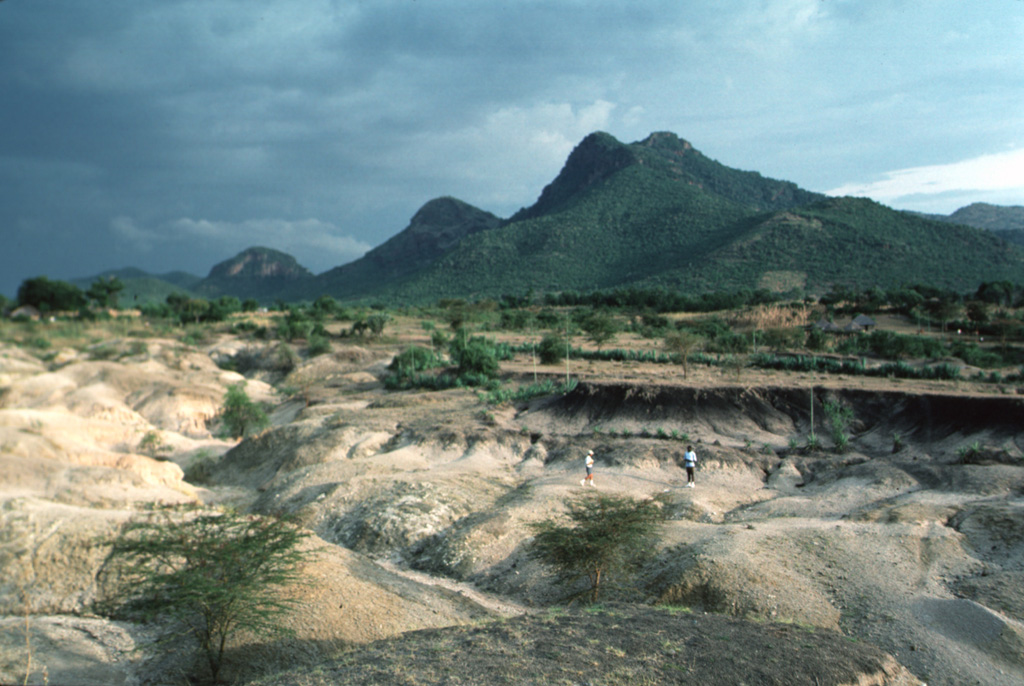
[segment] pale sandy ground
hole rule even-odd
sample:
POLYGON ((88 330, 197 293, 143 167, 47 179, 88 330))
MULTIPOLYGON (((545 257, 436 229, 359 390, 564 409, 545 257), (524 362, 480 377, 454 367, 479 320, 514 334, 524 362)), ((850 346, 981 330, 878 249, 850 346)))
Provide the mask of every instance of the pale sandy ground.
MULTIPOLYGON (((907 384, 696 369, 683 381, 677 368, 579 365, 571 371, 586 382, 571 400, 516 408, 484 406, 471 391, 385 394, 376 381, 396 347, 345 347, 305 364, 283 383, 293 390, 290 399, 274 391, 266 375, 248 380, 249 395, 275 405, 273 429, 240 443, 214 436, 216 411, 227 387, 243 378, 213 363, 241 349, 231 339, 193 349, 172 341, 149 340, 145 353, 102 362, 71 351, 48 365, 12 346, 0 347, 0 613, 0 682, 43 683, 43 670, 52 684, 179 683, 189 668, 174 649, 148 652, 155 630, 93 617, 88 608, 104 591, 102 538, 149 502, 230 502, 264 512, 293 511, 323 540, 299 609, 288 620, 296 639, 275 646, 239 645, 232 656, 238 678, 331 655, 342 647, 408 631, 530 611, 558 597, 547 576, 524 552, 529 522, 556 515, 580 489, 582 451, 597 451, 597 491, 666 498, 671 513, 660 558, 643 572, 646 598, 711 611, 833 628, 884 648, 928 684, 1024 684, 1024 469, 1021 465, 1021 430, 1002 422, 934 425, 893 404, 888 412, 865 399, 883 391, 985 398, 993 389, 960 384, 907 384), (790 441, 808 434, 807 417, 790 396, 766 391, 781 385, 845 400, 859 410, 851 450, 843 455, 789 451, 790 441), (697 488, 683 489, 682 442, 637 437, 644 428, 686 433, 701 459, 697 488), (957 450, 976 441, 986 448, 987 464, 958 464, 957 450), (189 485, 181 473, 206 460, 210 481, 189 485), (892 430, 904 433, 904 451, 892 455, 892 430), (610 382, 633 389, 623 397, 601 385, 610 382), (160 437, 156 451, 142 442, 151 433, 160 437)), ((533 363, 522 358, 508 368, 532 375, 533 363)))

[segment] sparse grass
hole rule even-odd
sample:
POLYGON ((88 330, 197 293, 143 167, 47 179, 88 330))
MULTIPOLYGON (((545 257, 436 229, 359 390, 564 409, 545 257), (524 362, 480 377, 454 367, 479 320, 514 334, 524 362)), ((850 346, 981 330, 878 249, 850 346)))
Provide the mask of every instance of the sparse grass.
POLYGON ((458 683, 470 686, 592 683, 602 686, 651 686, 669 683, 691 683, 712 686, 764 683, 853 683, 859 674, 880 670, 887 657, 879 648, 850 640, 836 632, 776 623, 765 625, 719 615, 697 614, 656 606, 611 604, 574 609, 554 609, 481 625, 420 631, 356 648, 337 659, 310 668, 262 677, 249 686, 285 686, 398 684, 415 685, 454 683, 452 675, 458 675, 458 683), (764 659, 774 655, 787 655, 785 660, 764 659))
POLYGON ((959 447, 956 452, 958 457, 961 462, 967 462, 981 454, 982 448, 980 442, 974 441, 973 443, 959 447))

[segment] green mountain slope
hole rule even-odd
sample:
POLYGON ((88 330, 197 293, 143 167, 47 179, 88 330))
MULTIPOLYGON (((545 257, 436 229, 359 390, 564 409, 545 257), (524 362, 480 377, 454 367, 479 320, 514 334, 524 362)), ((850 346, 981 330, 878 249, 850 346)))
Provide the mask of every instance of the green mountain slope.
POLYGON ((856 198, 831 198, 785 212, 756 216, 743 222, 748 227, 728 245, 709 254, 689 279, 681 274, 662 276, 688 287, 698 287, 702 283, 716 283, 726 288, 763 287, 775 290, 799 289, 819 293, 837 284, 860 289, 872 286, 892 287, 908 283, 924 283, 962 291, 974 289, 981 281, 1005 279, 1018 282, 1024 277, 1024 253, 989 231, 934 221, 911 213, 899 212, 869 200, 856 198))
POLYGON ((536 203, 506 220, 449 196, 429 201, 415 214, 407 228, 357 260, 314 277, 288 254, 254 247, 214 267, 207 278, 178 285, 147 283, 146 290, 162 301, 170 291, 186 289, 207 298, 229 295, 264 300, 312 300, 326 293, 340 300, 423 302, 445 297, 491 297, 535 291, 585 291, 623 287, 670 287, 698 293, 759 287, 793 295, 820 294, 837 285, 858 289, 915 282, 968 291, 985 281, 1004 280, 1024 284, 1024 250, 1011 244, 1024 234, 1014 223, 1024 221, 1024 209, 975 204, 944 218, 897 211, 867 200, 827 197, 754 172, 735 170, 707 157, 674 134, 661 132, 633 144, 625 144, 600 131, 584 138, 571 153, 559 175, 543 189, 536 203))
POLYGON ((536 204, 515 214, 502 228, 465 237, 455 248, 401 283, 381 284, 380 294, 397 298, 426 299, 444 296, 493 295, 528 290, 584 290, 622 286, 649 278, 651 274, 671 271, 699 256, 723 247, 741 227, 738 222, 760 210, 784 208, 824 197, 800 189, 791 183, 764 178, 757 173, 736 171, 709 159, 673 134, 654 134, 640 143, 625 145, 604 132, 587 136, 572 153, 559 176, 545 188, 536 204))
POLYGON ((74 279, 70 282, 86 291, 96 280, 118 278, 124 285, 124 290, 119 294, 118 302, 121 307, 132 307, 148 303, 165 302, 168 294, 184 292, 191 295, 193 290, 202 279, 198 276, 179 271, 153 275, 138 268, 131 267, 122 269, 106 271, 93 276, 74 279))
POLYGON ((467 237, 494 229, 501 225, 501 218, 452 197, 443 197, 428 202, 414 215, 407 228, 354 262, 338 267, 318 276, 311 283, 301 284, 289 290, 293 297, 311 299, 325 292, 338 298, 371 297, 383 291, 395 291, 453 249, 467 237))
POLYGON ((939 217, 941 220, 989 230, 997 233, 999 237, 1008 242, 1020 246, 1024 246, 1024 206, 998 206, 986 203, 974 203, 959 209, 947 216, 939 217))
POLYGON ((572 153, 559 176, 545 188, 535 206, 521 210, 500 228, 470 235, 418 271, 405 272, 400 281, 376 283, 376 294, 386 299, 425 300, 441 297, 493 296, 534 291, 588 290, 630 286, 663 286, 701 292, 741 288, 766 288, 779 292, 820 293, 838 284, 856 288, 922 283, 965 290, 987 280, 1024 281, 1024 253, 992 233, 893 210, 868 200, 827 197, 800 189, 796 185, 729 168, 705 157, 673 134, 657 133, 638 143, 624 145, 605 133, 589 135, 572 153))

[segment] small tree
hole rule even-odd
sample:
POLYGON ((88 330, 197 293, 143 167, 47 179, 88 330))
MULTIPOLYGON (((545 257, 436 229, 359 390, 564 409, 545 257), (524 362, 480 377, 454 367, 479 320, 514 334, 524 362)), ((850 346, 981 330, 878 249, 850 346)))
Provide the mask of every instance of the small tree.
POLYGON ((216 682, 222 666, 227 640, 240 629, 263 635, 285 632, 277 619, 296 602, 282 596, 281 589, 301 581, 299 569, 311 552, 298 548, 308 534, 286 520, 229 512, 204 512, 163 509, 128 524, 114 543, 111 559, 121 582, 120 604, 110 610, 114 615, 151 620, 160 617, 171 619, 195 639, 216 682))
POLYGON ((603 345, 613 340, 620 330, 616 321, 612 316, 605 312, 595 312, 586 317, 581 323, 581 327, 586 334, 588 339, 597 346, 599 352, 603 345))
POLYGON ((366 318, 366 323, 371 333, 375 336, 379 337, 383 335, 385 327, 392 317, 386 313, 375 313, 366 318))
POLYGON ((688 376, 688 361, 691 354, 699 347, 702 342, 702 337, 694 333, 687 331, 676 331, 665 334, 663 345, 665 350, 671 353, 679 355, 684 377, 688 376))
POLYGON ((589 594, 590 602, 595 602, 600 591, 609 580, 624 576, 653 554, 664 517, 660 502, 652 500, 638 501, 627 496, 589 495, 570 500, 567 505, 568 525, 552 520, 533 523, 535 537, 528 547, 530 556, 553 568, 557 573, 559 582, 570 587, 585 578, 589 587, 582 593, 589 594))
POLYGON ((106 307, 117 308, 119 293, 125 289, 124 283, 116 276, 108 278, 101 278, 94 281, 85 293, 86 296, 100 307, 106 307))
POLYGON ((44 276, 40 276, 23 281, 17 292, 17 300, 19 305, 30 305, 37 308, 42 312, 53 312, 78 310, 87 304, 86 296, 78 287, 68 282, 57 280, 51 280, 44 276))
POLYGON ((269 422, 266 413, 255 403, 249 397, 244 390, 245 382, 230 385, 224 397, 224 405, 222 411, 222 419, 232 438, 242 438, 252 430, 260 430, 266 427, 269 422))

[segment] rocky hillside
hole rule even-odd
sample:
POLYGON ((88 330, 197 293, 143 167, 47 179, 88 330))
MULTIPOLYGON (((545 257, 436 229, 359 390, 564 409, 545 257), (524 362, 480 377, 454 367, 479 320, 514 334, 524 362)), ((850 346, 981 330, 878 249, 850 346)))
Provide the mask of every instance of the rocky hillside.
POLYGON ((194 290, 199 293, 210 296, 230 295, 241 298, 271 299, 278 296, 297 283, 302 283, 312 279, 313 275, 309 270, 299 264, 293 256, 276 250, 260 247, 254 247, 245 250, 234 257, 216 264, 205 279, 195 285, 194 290))

